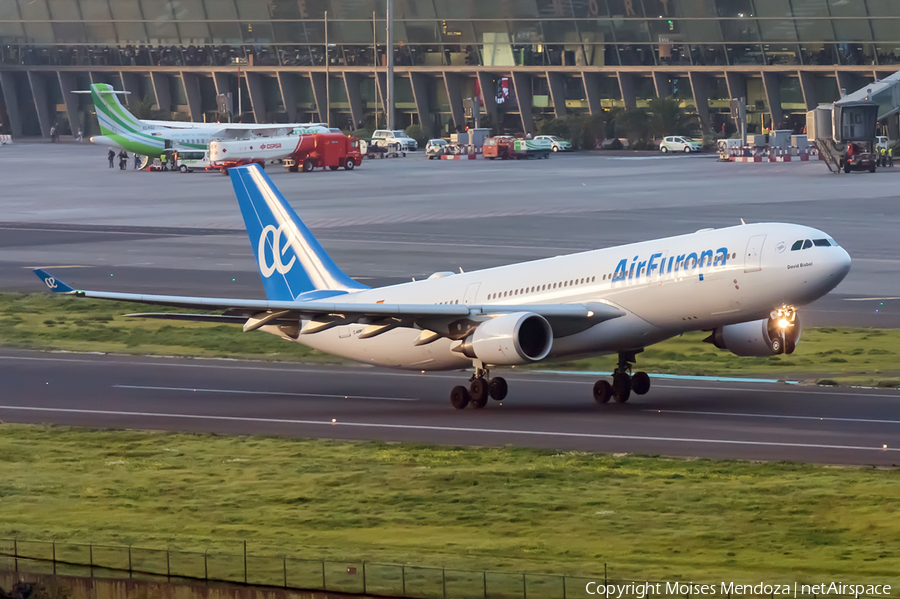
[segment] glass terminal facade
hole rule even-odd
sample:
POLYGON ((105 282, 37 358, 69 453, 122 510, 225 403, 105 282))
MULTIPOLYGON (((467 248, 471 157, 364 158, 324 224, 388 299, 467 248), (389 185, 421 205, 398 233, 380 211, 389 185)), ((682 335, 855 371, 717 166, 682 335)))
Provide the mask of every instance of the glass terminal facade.
MULTIPOLYGON (((506 130, 535 130, 536 121, 554 116, 642 106, 656 96, 673 96, 698 114, 706 131, 729 127, 728 98, 746 97, 750 122, 759 127, 801 127, 806 110, 900 69, 900 0, 394 0, 395 105, 397 126, 419 123, 430 134, 441 134, 466 121, 463 99, 479 95, 483 111, 506 130)), ((354 128, 384 113, 386 0, 3 0, 0 4, 0 131, 19 135, 47 135, 54 122, 66 133, 76 121, 89 134, 95 126, 89 97, 69 93, 102 81, 131 92, 129 104, 146 98, 155 110, 198 121, 222 119, 216 95, 231 92, 243 122, 329 121, 333 126, 354 128)))

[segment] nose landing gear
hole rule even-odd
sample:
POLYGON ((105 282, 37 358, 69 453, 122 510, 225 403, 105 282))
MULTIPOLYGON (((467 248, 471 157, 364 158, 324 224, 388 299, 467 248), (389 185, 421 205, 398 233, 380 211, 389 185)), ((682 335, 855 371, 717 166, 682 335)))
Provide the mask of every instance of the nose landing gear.
POLYGON ((638 372, 631 375, 631 364, 636 361, 635 355, 641 350, 629 352, 620 352, 617 366, 614 371, 612 383, 602 379, 596 382, 593 388, 593 397, 597 403, 605 404, 613 397, 617 403, 624 403, 628 401, 632 391, 639 395, 646 394, 650 388, 650 377, 644 372, 638 372))
POLYGON ((481 409, 485 407, 489 397, 497 401, 501 401, 506 398, 508 391, 508 385, 504 378, 500 377, 489 378, 489 370, 481 366, 477 366, 475 371, 470 380, 470 385, 468 389, 462 385, 454 387, 451 393, 451 405, 456 409, 465 409, 470 403, 474 409, 481 409))

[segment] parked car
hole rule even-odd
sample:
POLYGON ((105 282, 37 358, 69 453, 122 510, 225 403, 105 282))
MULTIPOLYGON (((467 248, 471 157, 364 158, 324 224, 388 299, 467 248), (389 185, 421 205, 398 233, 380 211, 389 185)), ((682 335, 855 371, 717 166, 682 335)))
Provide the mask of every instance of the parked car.
POLYGON ((701 144, 689 138, 682 136, 666 136, 660 143, 659 150, 664 153, 671 152, 685 152, 683 153, 700 152, 702 149, 701 144))
POLYGON ((445 139, 430 139, 425 146, 426 157, 430 160, 434 158, 438 158, 445 153, 448 143, 445 139))
POLYGON ((403 130, 376 130, 372 136, 372 143, 376 145, 385 145, 392 142, 397 142, 401 144, 403 151, 415 151, 418 147, 416 140, 410 137, 403 130))
POLYGON ((544 140, 549 141, 553 152, 570 151, 573 149, 571 143, 559 137, 550 135, 540 135, 533 138, 536 140, 544 140))

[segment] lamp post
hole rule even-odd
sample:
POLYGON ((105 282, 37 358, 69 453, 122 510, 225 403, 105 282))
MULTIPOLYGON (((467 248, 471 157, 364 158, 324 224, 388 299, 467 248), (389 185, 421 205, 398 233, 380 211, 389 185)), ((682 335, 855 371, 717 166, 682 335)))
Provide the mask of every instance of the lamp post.
POLYGON ((386 83, 387 91, 386 114, 386 129, 393 130, 395 125, 394 120, 394 72, 393 49, 393 0, 386 0, 387 4, 386 32, 387 56, 387 79, 386 83))

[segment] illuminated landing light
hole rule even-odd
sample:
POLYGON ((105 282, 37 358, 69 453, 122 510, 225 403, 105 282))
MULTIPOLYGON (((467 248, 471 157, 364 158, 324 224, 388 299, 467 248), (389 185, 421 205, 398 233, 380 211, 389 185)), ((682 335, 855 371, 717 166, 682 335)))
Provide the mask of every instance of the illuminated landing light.
POLYGON ((787 319, 782 318, 778 323, 781 328, 787 328, 789 325, 790 324, 787 319))
POLYGON ((332 424, 335 424, 336 423, 336 419, 332 419, 332 424))
POLYGON ((887 444, 883 444, 883 450, 886 450, 887 448, 887 444))
POLYGON ((594 316, 594 312, 592 311, 588 311, 587 315, 589 319, 590 318, 594 316))

